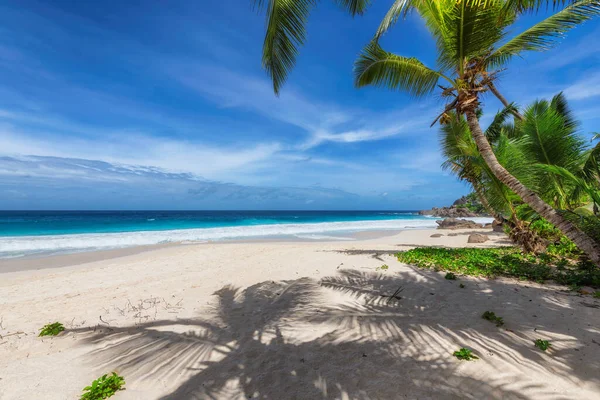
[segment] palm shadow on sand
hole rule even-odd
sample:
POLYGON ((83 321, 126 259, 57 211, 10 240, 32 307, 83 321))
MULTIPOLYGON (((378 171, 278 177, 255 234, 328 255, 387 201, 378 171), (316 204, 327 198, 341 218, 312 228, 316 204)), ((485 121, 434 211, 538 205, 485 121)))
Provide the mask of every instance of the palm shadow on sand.
MULTIPOLYGON (((172 390, 161 399, 362 399, 441 398, 532 399, 542 395, 557 399, 570 397, 553 394, 542 381, 533 382, 500 370, 496 377, 460 373, 464 365, 450 354, 468 339, 480 356, 514 364, 572 381, 591 380, 600 388, 598 357, 588 359, 584 368, 580 366, 579 353, 562 349, 558 341, 552 364, 524 338, 522 332, 533 330, 533 326, 510 326, 512 332, 499 329, 480 318, 480 311, 462 307, 456 298, 436 294, 446 292, 450 283, 434 272, 382 274, 346 270, 317 282, 308 278, 281 282, 265 281, 242 290, 227 286, 216 292, 217 301, 206 317, 183 320, 158 320, 138 325, 88 333, 84 343, 93 345, 89 360, 95 365, 119 370, 131 381, 161 382, 172 390), (400 286, 406 287, 397 298, 388 298, 400 286), (330 298, 335 292, 345 301, 331 303, 330 298)), ((509 283, 495 282, 482 288, 477 285, 460 291, 458 295, 482 304, 482 311, 492 292, 497 302, 503 295, 520 289, 509 283)), ((530 288, 521 303, 512 299, 503 302, 505 320, 513 313, 522 312, 522 305, 533 301, 540 302, 559 313, 569 311, 545 298, 547 294, 541 289, 530 288)), ((578 330, 564 327, 562 333, 576 341, 578 330)), ((535 321, 535 326, 543 328, 543 321, 535 321)))

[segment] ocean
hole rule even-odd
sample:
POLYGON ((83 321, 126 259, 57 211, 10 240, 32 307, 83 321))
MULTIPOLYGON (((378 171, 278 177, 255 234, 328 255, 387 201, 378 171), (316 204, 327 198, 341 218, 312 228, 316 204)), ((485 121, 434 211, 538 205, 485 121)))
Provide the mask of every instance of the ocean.
POLYGON ((419 229, 436 227, 435 218, 421 216, 413 211, 0 211, 0 258, 11 258, 35 255, 46 255, 119 248, 175 242, 197 242, 270 238, 289 238, 321 240, 352 240, 351 234, 358 231, 419 229))

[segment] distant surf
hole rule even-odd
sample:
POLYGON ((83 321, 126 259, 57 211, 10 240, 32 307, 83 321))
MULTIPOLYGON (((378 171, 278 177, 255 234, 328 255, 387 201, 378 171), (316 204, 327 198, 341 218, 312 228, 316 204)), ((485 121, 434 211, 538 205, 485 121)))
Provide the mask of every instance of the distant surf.
MULTIPOLYGON (((0 216, 0 258, 10 258, 37 255, 56 254, 183 242, 197 242, 270 238, 296 238, 304 240, 351 240, 348 234, 361 231, 418 229, 433 228, 437 226, 433 218, 419 216, 411 212, 292 212, 288 211, 266 212, 157 212, 51 213, 38 214, 32 213, 19 214, 3 212, 0 216), (162 220, 162 225, 150 227, 137 223, 142 219, 146 224, 162 220), (174 227, 177 229, 164 229, 164 227, 174 227), (53 235, 46 232, 58 232, 53 235), (11 232, 18 234, 5 235, 11 232)), ((484 218, 478 222, 490 222, 484 218)))

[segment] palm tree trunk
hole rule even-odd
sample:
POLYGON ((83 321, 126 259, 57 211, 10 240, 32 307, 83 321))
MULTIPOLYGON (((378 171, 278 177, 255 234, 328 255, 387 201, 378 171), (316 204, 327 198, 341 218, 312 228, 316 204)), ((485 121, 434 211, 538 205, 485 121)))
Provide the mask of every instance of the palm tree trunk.
POLYGON ((467 109, 465 112, 470 130, 473 138, 483 159, 497 178, 517 194, 526 203, 540 215, 553 224, 567 237, 575 243, 596 265, 600 265, 600 247, 595 241, 558 213, 550 206, 543 201, 536 193, 529 189, 507 171, 498 161, 480 126, 476 115, 474 109, 467 109))
MULTIPOLYGON (((489 82, 488 85, 489 88, 492 92, 501 102, 504 106, 505 108, 509 106, 510 106, 510 104, 504 96, 498 91, 493 82, 489 82)), ((520 120, 524 120, 524 117, 516 110, 512 112, 516 118, 520 120)))

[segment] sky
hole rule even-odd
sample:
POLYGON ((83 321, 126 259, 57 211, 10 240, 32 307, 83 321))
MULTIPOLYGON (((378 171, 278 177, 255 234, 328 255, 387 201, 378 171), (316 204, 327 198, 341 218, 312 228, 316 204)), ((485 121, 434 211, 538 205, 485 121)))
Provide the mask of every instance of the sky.
MULTIPOLYGON (((470 190, 442 169, 437 129, 428 127, 444 104, 438 96, 419 101, 407 95, 378 88, 355 89, 351 69, 356 56, 373 35, 392 0, 376 0, 365 16, 352 18, 330 1, 321 1, 309 20, 307 42, 279 98, 274 95, 267 74, 261 68, 261 50, 264 32, 264 17, 246 0, 194 1, 0 1, 0 209, 345 209, 412 210, 447 205, 470 190)), ((496 84, 506 97, 522 105, 564 91, 582 124, 583 135, 600 130, 600 24, 597 19, 573 30, 557 48, 542 54, 529 54, 512 62, 496 84)), ((398 54, 417 57, 434 66, 435 46, 422 21, 411 16, 383 37, 382 47, 398 54)), ((484 125, 501 106, 494 98, 484 97, 484 125)), ((524 17, 513 30, 518 32, 541 17, 524 17)))

